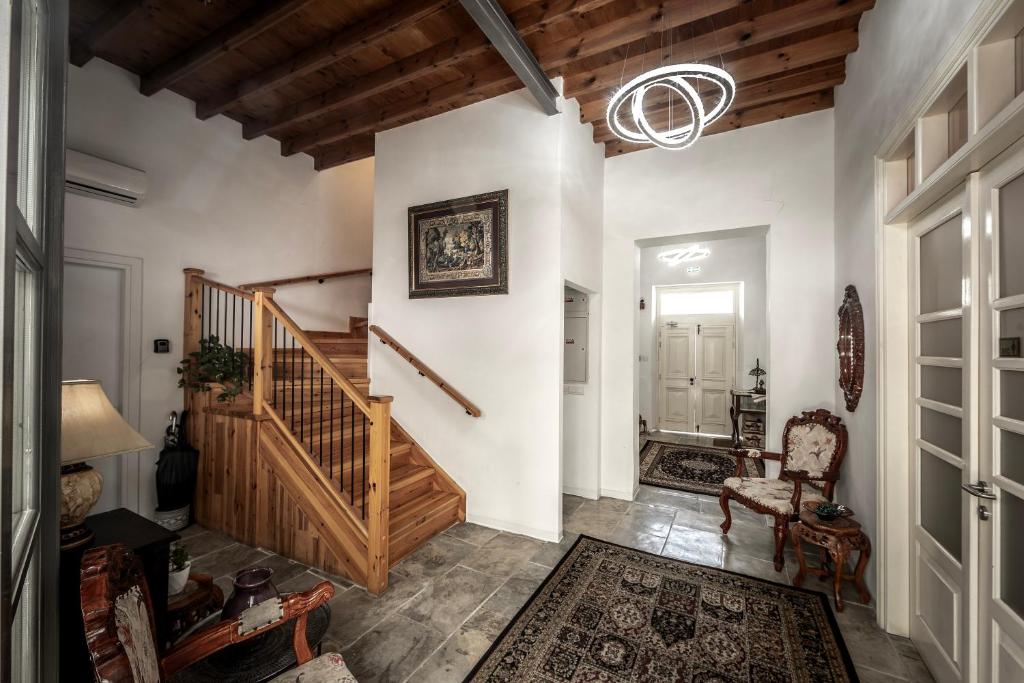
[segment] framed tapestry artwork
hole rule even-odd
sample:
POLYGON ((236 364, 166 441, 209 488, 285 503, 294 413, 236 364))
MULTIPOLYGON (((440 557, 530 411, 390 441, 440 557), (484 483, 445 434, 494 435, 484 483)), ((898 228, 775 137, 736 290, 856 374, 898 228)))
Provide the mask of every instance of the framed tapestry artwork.
POLYGON ((508 189, 463 198, 438 202, 409 208, 409 298, 417 298, 508 294, 508 243, 507 237, 508 189))

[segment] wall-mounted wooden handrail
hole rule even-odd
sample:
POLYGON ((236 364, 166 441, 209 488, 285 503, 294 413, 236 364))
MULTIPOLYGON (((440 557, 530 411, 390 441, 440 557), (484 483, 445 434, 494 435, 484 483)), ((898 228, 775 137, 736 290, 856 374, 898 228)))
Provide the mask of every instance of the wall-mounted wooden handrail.
POLYGON ((376 325, 370 325, 368 329, 376 335, 385 344, 389 346, 414 367, 419 373, 435 384, 458 404, 463 407, 466 413, 474 417, 480 417, 482 413, 479 408, 463 395, 452 387, 441 377, 385 331, 376 325))
POLYGON ((313 359, 342 389, 350 400, 366 415, 370 415, 370 404, 358 389, 337 368, 334 364, 293 320, 271 299, 267 298, 263 301, 266 307, 282 324, 292 336, 313 359))
POLYGON ((278 287, 315 281, 321 283, 327 280, 348 277, 373 274, 371 268, 315 274, 250 283, 239 285, 243 289, 250 290, 259 287, 278 287))

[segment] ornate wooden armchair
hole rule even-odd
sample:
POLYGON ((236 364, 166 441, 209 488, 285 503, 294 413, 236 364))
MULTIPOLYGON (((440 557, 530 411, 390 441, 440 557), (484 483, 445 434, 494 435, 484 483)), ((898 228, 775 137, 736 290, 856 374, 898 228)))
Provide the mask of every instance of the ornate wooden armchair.
POLYGON ((755 450, 734 449, 737 456, 737 475, 725 480, 719 502, 726 518, 721 526, 723 533, 728 533, 732 523, 729 502, 733 499, 751 509, 774 517, 775 550, 774 563, 776 571, 781 571, 784 564, 783 552, 788 534, 789 523, 798 517, 802 501, 831 501, 841 465, 846 452, 848 437, 846 428, 841 423, 840 418, 823 409, 817 409, 789 419, 784 429, 782 454, 755 450), (742 477, 742 457, 781 461, 781 473, 779 479, 742 477))
POLYGON ((125 546, 118 544, 89 550, 83 558, 81 572, 81 602, 87 643, 96 680, 113 683, 160 683, 168 680, 177 672, 230 645, 251 639, 296 619, 293 642, 298 668, 281 675, 276 681, 319 681, 355 682, 340 656, 333 653, 314 658, 306 638, 307 614, 330 600, 334 593, 334 586, 326 580, 306 593, 296 593, 256 605, 232 620, 223 621, 180 642, 160 659, 158 655, 150 594, 140 562, 125 546))

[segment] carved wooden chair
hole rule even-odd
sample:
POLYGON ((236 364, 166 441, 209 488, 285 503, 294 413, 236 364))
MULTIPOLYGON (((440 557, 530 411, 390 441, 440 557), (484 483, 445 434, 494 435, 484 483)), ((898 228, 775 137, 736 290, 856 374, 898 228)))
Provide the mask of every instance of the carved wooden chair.
POLYGON ((725 480, 719 502, 726 518, 721 526, 723 533, 728 534, 732 521, 728 502, 732 499, 753 510, 774 517, 775 550, 774 563, 776 571, 781 571, 784 564, 783 556, 789 523, 797 519, 803 501, 832 501, 835 484, 839 477, 839 470, 846 452, 848 439, 847 430, 838 417, 823 408, 788 419, 784 430, 782 454, 756 450, 735 449, 737 460, 736 476, 725 480), (781 461, 780 478, 742 477, 742 457, 781 461))
POLYGON ((118 544, 91 549, 83 557, 81 568, 81 603, 88 648, 96 680, 113 683, 160 683, 169 680, 175 673, 228 646, 254 638, 295 619, 293 643, 298 667, 274 679, 280 682, 301 680, 305 683, 320 681, 356 683, 339 654, 330 653, 314 658, 306 638, 307 615, 326 602, 334 595, 334 586, 326 580, 309 591, 266 601, 247 610, 235 619, 224 621, 190 636, 170 649, 162 658, 158 656, 155 625, 150 595, 140 562, 125 546, 118 544))

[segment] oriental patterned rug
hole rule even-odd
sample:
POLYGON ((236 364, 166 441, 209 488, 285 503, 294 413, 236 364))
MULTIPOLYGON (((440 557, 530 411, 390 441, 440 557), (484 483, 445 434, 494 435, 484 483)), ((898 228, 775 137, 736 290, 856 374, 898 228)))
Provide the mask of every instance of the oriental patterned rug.
MULTIPOLYGON (((649 440, 642 450, 639 483, 695 493, 719 496, 725 479, 736 475, 736 458, 728 449, 675 444, 653 440, 649 440)), ((763 463, 758 459, 744 458, 744 477, 764 477, 763 463)))
POLYGON ((693 683, 854 682, 858 679, 825 594, 671 559, 582 536, 465 679, 471 682, 568 682, 693 683))

